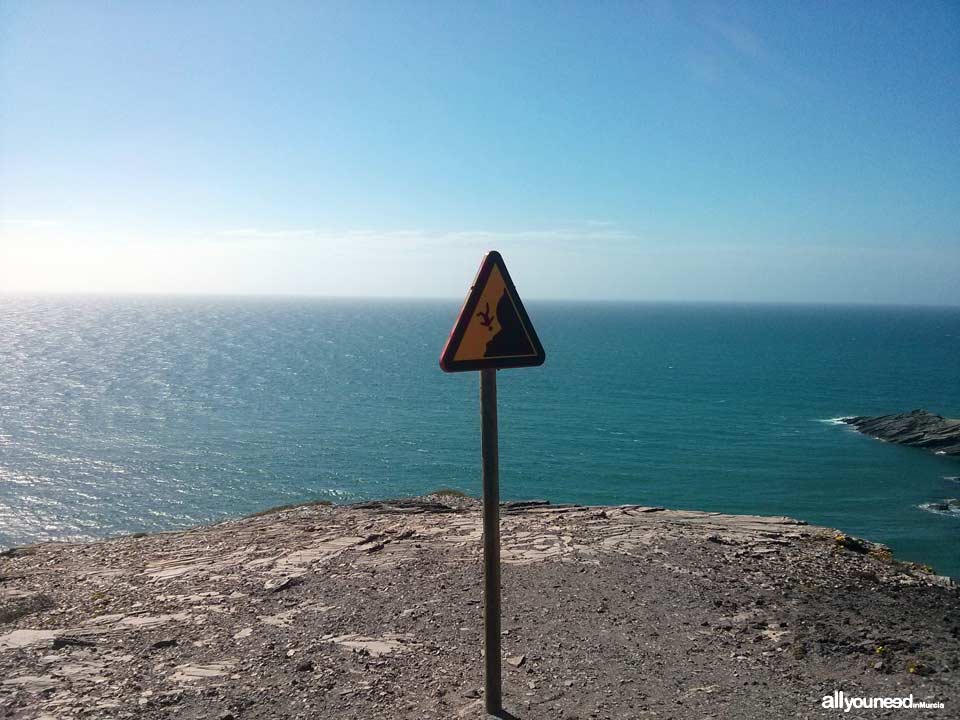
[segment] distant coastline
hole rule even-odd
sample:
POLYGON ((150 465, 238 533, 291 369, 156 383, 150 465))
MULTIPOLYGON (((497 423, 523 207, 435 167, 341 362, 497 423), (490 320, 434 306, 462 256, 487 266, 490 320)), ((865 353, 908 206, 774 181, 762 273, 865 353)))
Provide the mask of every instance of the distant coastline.
MULTIPOLYGON (((374 295, 329 295, 306 293, 208 293, 84 291, 16 291, 0 289, 0 299, 77 299, 173 301, 302 301, 364 303, 378 304, 399 302, 441 304, 454 312, 464 298, 458 296, 374 295)), ((533 295, 523 301, 536 305, 603 305, 738 308, 803 309, 898 310, 908 311, 913 309, 954 312, 960 310, 960 304, 928 303, 896 303, 859 301, 781 300, 650 298, 548 297, 533 295)))

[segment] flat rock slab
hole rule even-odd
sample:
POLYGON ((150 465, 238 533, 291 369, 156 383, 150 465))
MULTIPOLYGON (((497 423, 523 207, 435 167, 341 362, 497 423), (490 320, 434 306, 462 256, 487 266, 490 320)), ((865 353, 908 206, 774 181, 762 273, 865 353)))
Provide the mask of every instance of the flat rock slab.
MULTIPOLYGON (((1 598, 45 598, 0 625, 0 716, 21 720, 40 718, 233 718, 240 720, 325 717, 366 719, 483 717, 481 513, 478 501, 435 497, 336 507, 316 505, 287 508, 196 530, 100 542, 39 545, 0 558, 1 598)), ((954 703, 960 696, 960 597, 951 581, 894 559, 883 546, 787 518, 727 515, 631 505, 613 507, 559 506, 530 502, 502 508, 504 692, 508 709, 516 718, 553 718, 834 717, 819 702, 835 690, 858 696, 904 696, 954 703)), ((951 717, 959 708, 955 704, 928 717, 951 717)))
POLYGON ((59 631, 53 630, 20 629, 16 630, 12 630, 0 636, 0 651, 5 650, 23 648, 33 645, 45 643, 52 640, 57 637, 59 631))
POLYGON ((353 650, 358 651, 377 657, 390 654, 394 652, 406 650, 411 648, 412 637, 404 635, 391 635, 381 638, 372 638, 354 634, 348 634, 329 638, 328 641, 353 650))
POLYGON ((205 664, 183 664, 175 667, 175 671, 169 678, 175 682, 191 682, 211 678, 222 677, 230 673, 235 664, 235 661, 228 661, 205 664))

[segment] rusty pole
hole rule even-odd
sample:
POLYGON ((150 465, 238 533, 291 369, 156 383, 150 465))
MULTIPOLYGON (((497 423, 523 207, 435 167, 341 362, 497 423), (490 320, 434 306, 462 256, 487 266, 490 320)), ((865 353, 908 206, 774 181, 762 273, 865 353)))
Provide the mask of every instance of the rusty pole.
POLYGON ((484 624, 485 628, 484 669, 485 707, 489 715, 500 716, 502 708, 501 654, 500 551, 498 442, 497 413, 496 369, 484 369, 480 371, 481 438, 483 493, 484 602, 484 624))

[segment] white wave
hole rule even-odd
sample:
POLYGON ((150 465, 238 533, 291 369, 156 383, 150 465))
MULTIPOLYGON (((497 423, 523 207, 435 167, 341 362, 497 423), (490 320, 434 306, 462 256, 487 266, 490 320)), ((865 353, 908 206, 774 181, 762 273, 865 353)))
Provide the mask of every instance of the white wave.
POLYGON ((817 421, 825 424, 834 425, 846 425, 848 424, 844 421, 844 417, 835 417, 837 418, 817 419, 817 421))
POLYGON ((932 502, 920 504, 917 508, 933 513, 948 516, 960 518, 960 500, 950 499, 939 502, 932 502))

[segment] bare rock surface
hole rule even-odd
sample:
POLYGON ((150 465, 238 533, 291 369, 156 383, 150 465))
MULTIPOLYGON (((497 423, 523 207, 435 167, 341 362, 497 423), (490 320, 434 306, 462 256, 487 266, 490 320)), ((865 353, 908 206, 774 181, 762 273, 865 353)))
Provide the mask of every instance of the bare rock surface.
MULTIPOLYGON (((287 508, 195 530, 89 543, 36 545, 0 557, 0 716, 20 720, 102 718, 264 719, 271 718, 481 718, 482 710, 481 514, 475 500, 434 497, 338 507, 315 505, 287 508)), ((955 586, 919 567, 893 560, 883 546, 785 518, 738 516, 634 506, 591 507, 517 503, 504 506, 502 518, 504 686, 507 709, 519 718, 689 718, 852 717, 821 708, 820 699, 836 690, 858 696, 906 696, 946 703, 944 710, 908 711, 911 717, 956 717, 960 711, 960 597, 955 586)))
POLYGON ((875 417, 863 416, 843 418, 844 422, 863 433, 888 442, 919 447, 944 455, 960 456, 960 419, 951 419, 920 409, 908 412, 875 417))

